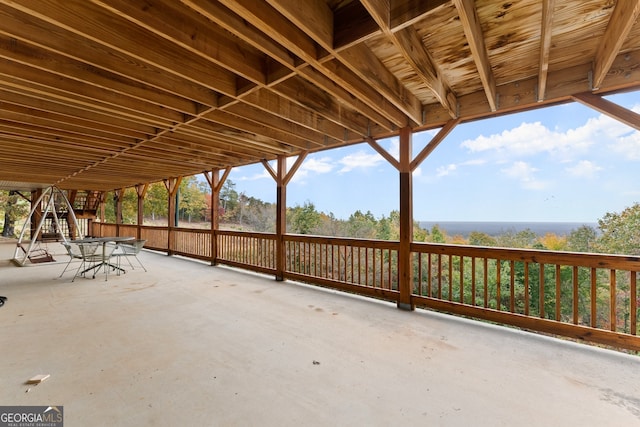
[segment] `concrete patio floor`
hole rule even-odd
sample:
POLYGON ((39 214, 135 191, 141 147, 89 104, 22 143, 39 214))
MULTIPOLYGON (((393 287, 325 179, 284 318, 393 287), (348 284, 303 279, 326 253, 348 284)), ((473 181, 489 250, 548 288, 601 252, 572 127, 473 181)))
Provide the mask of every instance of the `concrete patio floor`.
POLYGON ((124 275, 72 281, 72 272, 59 279, 64 263, 19 268, 10 263, 16 243, 0 242, 0 294, 9 298, 0 311, 0 405, 64 405, 65 426, 393 426, 397 425, 460 426, 640 426, 640 357, 420 310, 405 313, 391 304, 289 282, 274 282, 274 278, 145 251, 140 256, 149 272, 136 269, 124 275), (24 384, 35 374, 50 374, 51 378, 36 386, 24 384))

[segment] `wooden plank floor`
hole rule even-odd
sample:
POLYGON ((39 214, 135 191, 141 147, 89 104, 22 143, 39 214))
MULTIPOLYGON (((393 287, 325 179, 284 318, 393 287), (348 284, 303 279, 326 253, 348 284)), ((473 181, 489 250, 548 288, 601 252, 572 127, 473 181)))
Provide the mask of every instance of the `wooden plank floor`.
POLYGON ((79 279, 71 283, 72 273, 57 278, 64 264, 17 267, 9 263, 15 244, 0 243, 0 294, 9 298, 0 311, 0 405, 64 405, 65 426, 209 425, 214 426, 344 426, 433 425, 437 426, 640 425, 640 357, 615 352, 424 311, 404 312, 389 304, 238 271, 145 251, 141 257, 150 272, 139 269, 105 280, 79 279), (24 383, 36 374, 50 374, 50 378, 36 386, 24 383))

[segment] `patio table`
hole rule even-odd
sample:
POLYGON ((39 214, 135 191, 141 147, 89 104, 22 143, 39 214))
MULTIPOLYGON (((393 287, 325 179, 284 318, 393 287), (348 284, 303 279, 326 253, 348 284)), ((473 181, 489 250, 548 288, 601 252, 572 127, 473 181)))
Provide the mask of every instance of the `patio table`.
POLYGON ((108 274, 108 267, 124 272, 125 270, 118 266, 109 262, 110 256, 106 256, 106 245, 109 243, 116 243, 130 241, 136 239, 133 237, 112 237, 107 236, 103 237, 89 237, 72 241, 73 243, 80 244, 86 244, 99 243, 102 245, 101 262, 91 266, 80 273, 84 275, 87 271, 94 270, 93 279, 96 275, 99 269, 104 267, 105 274, 108 274))

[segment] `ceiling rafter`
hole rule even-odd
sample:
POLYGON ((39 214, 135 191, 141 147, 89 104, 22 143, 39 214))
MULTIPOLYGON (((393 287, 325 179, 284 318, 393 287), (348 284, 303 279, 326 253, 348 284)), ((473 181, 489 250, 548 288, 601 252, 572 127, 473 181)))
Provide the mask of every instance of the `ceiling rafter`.
POLYGON ((477 68, 479 76, 482 82, 486 97, 492 111, 497 111, 497 95, 495 78, 490 63, 487 49, 485 43, 481 25, 476 10, 474 0, 452 0, 458 12, 463 27, 467 42, 472 53, 473 59, 477 68))
MULTIPOLYGON (((296 25, 287 19, 278 11, 265 2, 256 3, 248 0, 221 0, 221 2, 235 12, 242 15, 255 26, 278 42, 287 47, 295 54, 329 78, 338 81, 342 86, 350 87, 353 92, 361 101, 375 109, 398 127, 407 126, 407 117, 398 108, 406 109, 406 104, 415 105, 410 103, 410 99, 404 99, 398 94, 393 94, 395 99, 381 105, 378 97, 372 92, 370 87, 366 91, 361 89, 364 82, 360 81, 362 76, 354 74, 355 67, 348 61, 335 66, 331 69, 319 61, 319 50, 315 40, 296 25)), ((379 72, 383 73, 390 78, 388 71, 376 63, 372 56, 366 52, 366 48, 362 47, 357 52, 360 58, 364 58, 379 72)), ((384 88, 388 86, 387 82, 377 79, 378 88, 384 88)), ((405 96, 411 98, 410 93, 405 96)), ((421 115, 414 112, 416 116, 421 115)))
POLYGON ((538 101, 543 101, 545 97, 549 64, 549 59, 551 43, 553 23, 553 13, 555 4, 555 0, 542 0, 542 8, 540 53, 538 76, 538 80, 537 95, 538 101))
POLYGON ((594 65, 593 88, 598 89, 602 84, 616 56, 617 56, 633 25, 637 20, 640 13, 640 2, 631 0, 630 1, 618 0, 608 23, 606 31, 602 41, 595 56, 594 65))
MULTIPOLYGON (((334 49, 333 38, 333 25, 334 17, 332 12, 325 3, 320 1, 310 2, 299 2, 284 0, 267 0, 269 4, 300 28, 320 46, 329 52, 352 72, 382 94, 389 103, 402 112, 415 124, 422 123, 422 110, 420 101, 401 84, 398 80, 364 44, 355 45, 338 52, 334 49)), ((406 124, 401 122, 395 124, 401 128, 406 124)))
POLYGON ((457 101, 447 82, 442 77, 436 65, 421 40, 413 26, 408 26, 396 32, 391 31, 391 8, 389 0, 362 0, 362 3, 381 29, 384 34, 392 40, 404 58, 427 87, 431 89, 435 96, 452 117, 457 117, 457 101))
POLYGON ((571 101, 582 102, 637 127, 638 115, 610 104, 601 96, 617 92, 640 89, 640 27, 634 2, 603 0, 522 0, 518 2, 451 0, 267 0, 260 2, 245 0, 13 0, 0 3, 0 182, 29 182, 103 191, 190 174, 302 155, 345 145, 397 136, 400 128, 415 132, 464 122, 571 101))

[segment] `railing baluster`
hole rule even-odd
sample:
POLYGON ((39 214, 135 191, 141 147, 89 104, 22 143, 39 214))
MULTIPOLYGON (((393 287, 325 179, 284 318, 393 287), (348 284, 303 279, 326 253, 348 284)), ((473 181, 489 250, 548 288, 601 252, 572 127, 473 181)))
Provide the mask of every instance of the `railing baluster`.
POLYGON ((476 257, 471 257, 471 305, 474 306, 476 305, 476 257))
POLYGON ((630 274, 630 332, 633 336, 637 334, 637 301, 638 303, 637 294, 637 276, 636 271, 631 271, 630 274))
POLYGON ((515 313, 515 263, 512 259, 509 264, 510 266, 510 284, 509 282, 510 289, 510 305, 509 303, 510 311, 511 313, 515 313))
POLYGON ((616 272, 613 268, 610 271, 610 331, 616 331, 617 325, 617 318, 616 314, 617 308, 616 299, 617 295, 616 282, 616 272))
POLYGON ((545 318, 545 278, 544 273, 545 267, 544 263, 540 263, 539 266, 539 314, 540 318, 545 318))
POLYGON ((496 259, 496 307, 498 311, 501 311, 501 285, 502 287, 501 278, 501 261, 496 259))
POLYGON ((488 308, 488 259, 484 258, 483 284, 484 300, 484 308, 488 308))
POLYGON ((579 271, 578 266, 573 266, 572 271, 572 286, 573 284, 572 293, 572 318, 573 324, 577 325, 579 321, 578 316, 579 318, 579 280, 578 273, 579 271))
POLYGON ((555 307, 555 320, 561 320, 561 284, 560 265, 556 263, 555 268, 555 307))
POLYGON ((591 300, 591 327, 596 328, 597 326, 597 314, 596 310, 597 292, 597 272, 596 268, 591 268, 591 273, 590 277, 591 281, 591 292, 590 296, 591 300))

